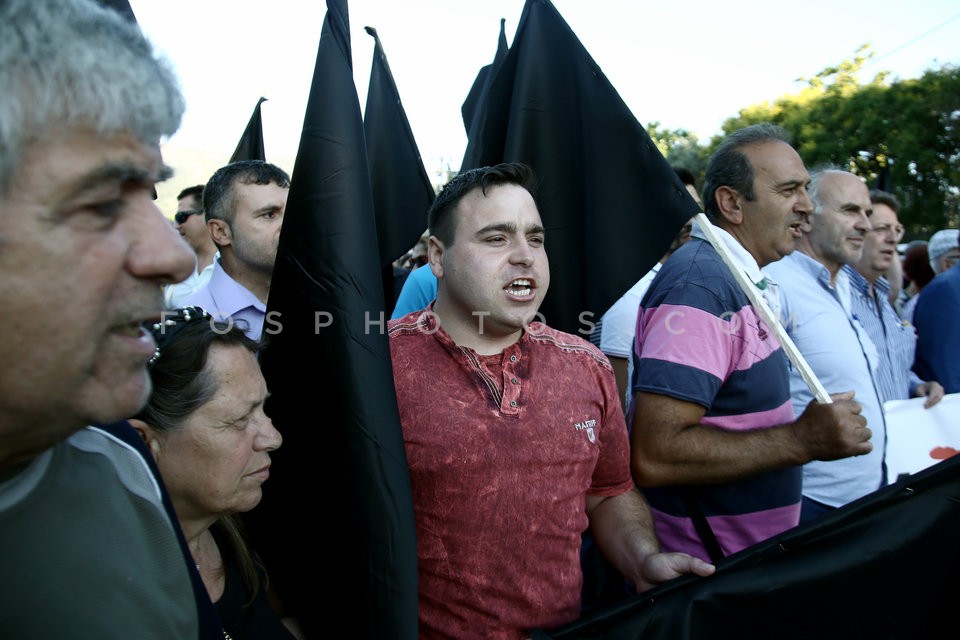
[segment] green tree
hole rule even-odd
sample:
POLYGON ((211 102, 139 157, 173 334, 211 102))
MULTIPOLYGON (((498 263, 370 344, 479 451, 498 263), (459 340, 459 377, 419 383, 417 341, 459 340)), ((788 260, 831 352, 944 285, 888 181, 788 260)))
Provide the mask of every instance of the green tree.
POLYGON ((693 133, 685 129, 671 129, 663 128, 659 122, 653 122, 646 125, 646 130, 662 154, 671 166, 679 166, 689 170, 697 177, 698 185, 702 184, 702 180, 709 155, 706 148, 700 144, 698 137, 693 133))
MULTIPOLYGON (((902 221, 908 230, 908 238, 926 238, 939 228, 960 226, 960 69, 950 65, 925 72, 921 78, 890 82, 888 72, 877 73, 869 83, 861 83, 858 78, 865 64, 874 56, 864 44, 852 59, 826 69, 809 79, 800 79, 808 84, 796 94, 784 96, 773 102, 749 106, 723 124, 724 133, 758 122, 769 121, 779 124, 791 133, 795 146, 809 167, 827 163, 835 164, 862 176, 872 187, 885 167, 889 172, 893 191, 903 203, 902 221)), ((720 135, 709 143, 710 152, 719 143, 720 135)))

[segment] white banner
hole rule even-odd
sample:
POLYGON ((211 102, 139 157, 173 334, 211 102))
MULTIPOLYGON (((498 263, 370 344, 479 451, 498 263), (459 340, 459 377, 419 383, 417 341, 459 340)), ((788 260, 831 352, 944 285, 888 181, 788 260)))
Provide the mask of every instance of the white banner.
POLYGON ((888 439, 886 457, 888 482, 895 482, 900 474, 910 474, 915 473, 960 452, 960 393, 946 394, 941 401, 928 410, 923 407, 924 398, 890 401, 884 404, 888 439))

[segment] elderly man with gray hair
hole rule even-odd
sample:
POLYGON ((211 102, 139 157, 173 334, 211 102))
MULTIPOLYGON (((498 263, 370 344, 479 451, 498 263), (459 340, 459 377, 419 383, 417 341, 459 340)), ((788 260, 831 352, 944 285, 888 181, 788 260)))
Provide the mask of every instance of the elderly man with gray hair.
POLYGON ((4 574, 0 587, 0 634, 7 638, 185 639, 223 637, 193 564, 186 561, 185 544, 157 474, 130 425, 88 426, 116 421, 139 410, 151 391, 146 366, 157 345, 141 324, 158 320, 163 308, 162 285, 184 279, 194 266, 193 256, 154 204, 154 185, 170 173, 161 160, 159 139, 177 130, 185 104, 170 68, 158 59, 138 28, 114 12, 83 0, 4 0, 0 5, 0 231, 0 373, 0 553, 4 574))
POLYGON ((960 260, 960 248, 958 248, 958 239, 960 239, 960 229, 941 229, 932 235, 928 244, 928 253, 930 265, 936 276, 948 270, 960 260))
MULTIPOLYGON (((868 188, 860 177, 835 167, 824 167, 812 171, 809 192, 814 205, 814 212, 798 243, 797 252, 770 266, 769 271, 781 286, 781 310, 787 332, 828 393, 846 393, 860 404, 866 423, 861 429, 866 438, 871 434, 875 447, 861 455, 831 461, 817 460, 804 464, 801 521, 806 521, 879 489, 885 481, 884 462, 885 426, 881 401, 873 373, 878 365, 878 352, 851 307, 850 275, 841 268, 861 259, 866 234, 871 228, 872 205, 868 188)), ((791 366, 790 385, 794 411, 798 415, 814 397, 796 366, 791 366)))

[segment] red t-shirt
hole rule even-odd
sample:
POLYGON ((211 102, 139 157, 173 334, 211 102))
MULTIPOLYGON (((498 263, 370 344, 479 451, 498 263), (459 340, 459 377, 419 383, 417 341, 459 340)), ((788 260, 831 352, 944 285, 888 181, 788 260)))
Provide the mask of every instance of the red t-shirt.
POLYGON ((582 576, 579 555, 582 532, 588 527, 584 495, 613 496, 631 489, 628 436, 612 369, 600 351, 583 339, 533 322, 520 340, 496 356, 481 356, 471 349, 455 345, 432 313, 416 312, 389 323, 389 342, 415 506, 419 563, 420 637, 487 638, 524 638, 526 629, 555 627, 579 617, 582 576))

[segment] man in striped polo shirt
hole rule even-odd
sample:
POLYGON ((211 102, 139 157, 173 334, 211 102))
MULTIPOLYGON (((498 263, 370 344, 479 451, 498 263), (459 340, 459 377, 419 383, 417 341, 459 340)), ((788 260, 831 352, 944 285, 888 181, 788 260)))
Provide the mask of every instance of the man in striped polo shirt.
MULTIPOLYGON (((839 458, 867 453, 873 448, 858 405, 849 394, 835 396, 832 404, 813 403, 794 421, 785 353, 770 328, 762 321, 714 247, 695 228, 692 239, 667 260, 642 301, 638 317, 634 356, 632 434, 632 467, 635 480, 645 490, 663 548, 715 560, 791 528, 799 522, 802 464, 811 460, 839 458)), ((793 251, 813 206, 806 190, 810 176, 781 128, 766 123, 735 131, 719 146, 708 163, 704 189, 705 210, 739 267, 776 308, 776 287, 760 270, 793 251)))

